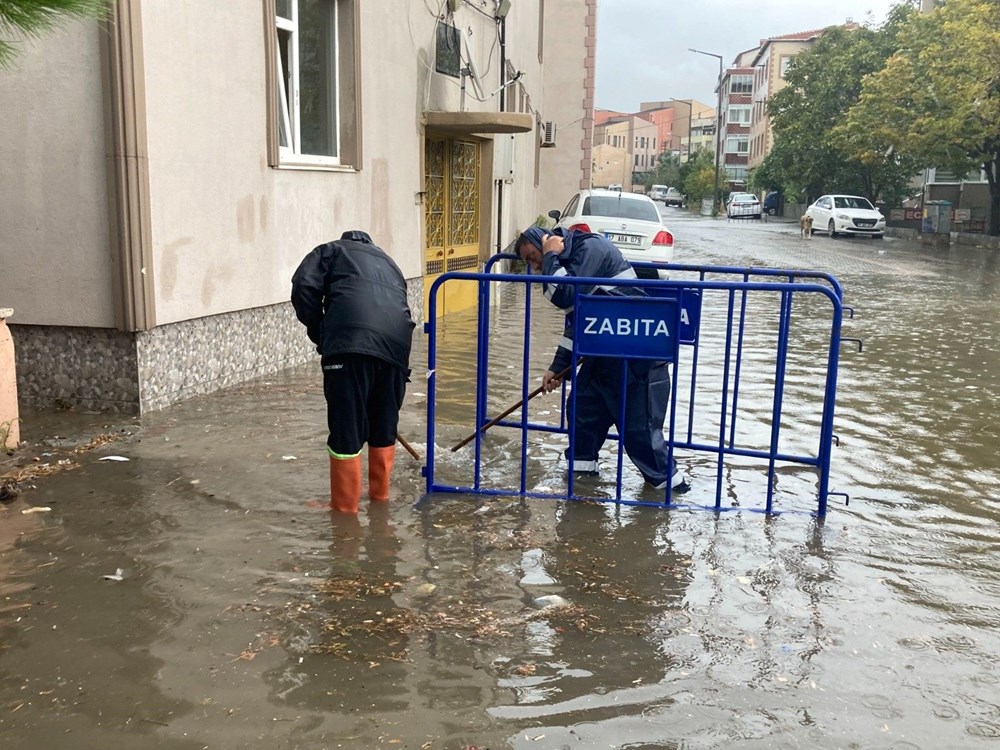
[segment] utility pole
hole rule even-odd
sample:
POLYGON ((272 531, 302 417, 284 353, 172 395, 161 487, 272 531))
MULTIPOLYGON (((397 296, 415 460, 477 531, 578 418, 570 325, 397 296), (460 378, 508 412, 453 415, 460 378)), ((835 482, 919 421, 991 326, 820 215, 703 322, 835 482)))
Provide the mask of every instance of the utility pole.
POLYGON ((717 211, 718 195, 718 186, 720 154, 722 142, 722 90, 723 68, 723 58, 721 55, 689 48, 689 51, 716 58, 719 64, 719 71, 717 84, 718 98, 717 115, 716 138, 715 161, 715 173, 713 187, 713 212, 717 211))

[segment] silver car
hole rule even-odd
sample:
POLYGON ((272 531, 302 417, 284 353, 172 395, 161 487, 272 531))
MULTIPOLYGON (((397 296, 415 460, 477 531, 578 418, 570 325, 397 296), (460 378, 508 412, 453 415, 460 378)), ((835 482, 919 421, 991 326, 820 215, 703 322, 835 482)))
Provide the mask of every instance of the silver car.
POLYGON ((848 235, 865 235, 880 239, 884 237, 886 223, 885 218, 866 197, 847 195, 823 195, 807 208, 806 212, 813 220, 812 231, 826 231, 829 237, 834 238, 841 234, 848 235))

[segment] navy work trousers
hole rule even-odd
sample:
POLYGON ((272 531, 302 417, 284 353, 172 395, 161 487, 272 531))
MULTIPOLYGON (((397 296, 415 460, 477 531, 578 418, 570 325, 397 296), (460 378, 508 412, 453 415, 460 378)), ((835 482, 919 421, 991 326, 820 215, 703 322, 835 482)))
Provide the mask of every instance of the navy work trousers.
POLYGON ((668 460, 668 451, 663 430, 671 389, 668 363, 644 360, 629 360, 626 365, 619 359, 587 357, 575 377, 576 400, 574 458, 574 471, 597 471, 598 452, 606 440, 611 424, 616 426, 627 455, 649 483, 658 485, 672 478, 673 469, 668 460), (620 423, 623 369, 626 376, 626 391, 624 423, 620 423))
POLYGON ((399 413, 404 398, 407 373, 400 368, 376 357, 358 354, 348 354, 323 358, 324 394, 326 399, 329 435, 328 446, 331 453, 339 457, 357 456, 366 442, 371 447, 388 447, 396 442, 399 413))

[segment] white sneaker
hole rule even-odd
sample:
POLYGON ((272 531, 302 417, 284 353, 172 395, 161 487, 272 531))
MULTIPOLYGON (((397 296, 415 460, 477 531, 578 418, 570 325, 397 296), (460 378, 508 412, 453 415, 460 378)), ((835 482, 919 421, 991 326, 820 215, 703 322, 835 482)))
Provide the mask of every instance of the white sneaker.
MULTIPOLYGON (((671 478, 671 490, 675 493, 682 493, 687 492, 690 488, 690 483, 687 475, 676 468, 671 478)), ((656 485, 653 485, 654 489, 662 490, 666 488, 666 480, 656 485)))

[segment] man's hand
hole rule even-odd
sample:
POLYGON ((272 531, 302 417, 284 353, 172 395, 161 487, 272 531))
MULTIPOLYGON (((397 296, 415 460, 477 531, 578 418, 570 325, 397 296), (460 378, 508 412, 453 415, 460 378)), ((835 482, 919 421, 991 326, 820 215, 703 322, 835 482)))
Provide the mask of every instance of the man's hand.
POLYGON ((543 255, 548 253, 561 254, 564 248, 564 241, 562 237, 553 234, 544 236, 541 249, 543 255))
POLYGON ((562 381, 552 370, 546 370, 542 377, 542 388, 544 393, 549 393, 559 387, 562 381))

